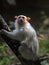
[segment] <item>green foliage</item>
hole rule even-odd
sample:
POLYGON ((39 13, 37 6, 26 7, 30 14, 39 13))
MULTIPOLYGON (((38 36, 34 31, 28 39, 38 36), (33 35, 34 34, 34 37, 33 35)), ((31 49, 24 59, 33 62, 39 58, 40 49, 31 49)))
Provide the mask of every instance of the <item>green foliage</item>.
MULTIPOLYGON (((47 39, 43 39, 45 40, 40 41, 40 54, 42 54, 49 53, 49 40, 47 39)), ((49 61, 45 60, 46 61, 41 62, 42 65, 49 65, 49 61)))
POLYGON ((9 59, 6 57, 5 57, 1 60, 0 65, 7 65, 9 63, 9 59))
POLYGON ((14 65, 18 62, 19 62, 15 56, 7 45, 5 43, 2 45, 0 45, 0 65, 10 65, 14 64, 14 65))
POLYGON ((0 60, 0 65, 12 65, 14 63, 15 65, 16 61, 16 59, 13 55, 13 57, 3 57, 1 61, 0 60))
POLYGON ((47 61, 44 61, 40 64, 45 65, 49 65, 47 61))
POLYGON ((40 42, 40 52, 43 53, 48 53, 49 51, 49 40, 47 39, 43 40, 40 42))
POLYGON ((45 12, 46 11, 42 11, 40 12, 41 16, 40 18, 43 20, 48 17, 46 16, 45 12))

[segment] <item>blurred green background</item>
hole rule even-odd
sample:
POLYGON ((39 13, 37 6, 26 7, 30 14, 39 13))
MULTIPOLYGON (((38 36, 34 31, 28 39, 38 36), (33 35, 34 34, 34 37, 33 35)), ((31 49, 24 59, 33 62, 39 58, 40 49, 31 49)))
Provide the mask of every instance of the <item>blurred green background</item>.
MULTIPOLYGON (((49 0, 27 0, 29 1, 23 0, 0 0, 0 13, 4 18, 5 20, 13 31, 14 27, 14 19, 15 21, 14 16, 17 15, 21 15, 21 14, 31 17, 31 21, 30 22, 31 24, 35 29, 36 30, 39 41, 40 47, 40 52, 39 50, 40 54, 44 54, 49 53, 49 0)), ((0 65, 15 65, 19 63, 20 63, 20 62, 15 55, 8 46, 2 38, 0 35, 0 65)), ((43 60, 42 65, 49 65, 49 60, 45 60, 47 61, 44 61, 43 60)))

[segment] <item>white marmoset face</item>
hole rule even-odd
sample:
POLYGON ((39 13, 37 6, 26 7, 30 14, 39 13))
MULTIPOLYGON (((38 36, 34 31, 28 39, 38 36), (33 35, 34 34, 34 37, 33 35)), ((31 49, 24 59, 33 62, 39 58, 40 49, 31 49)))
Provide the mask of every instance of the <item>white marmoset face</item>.
POLYGON ((28 21, 26 21, 27 17, 23 15, 19 15, 17 19, 17 23, 21 26, 26 25, 24 24, 28 21))
POLYGON ((20 15, 15 17, 17 21, 17 22, 19 25, 20 26, 24 26, 30 19, 30 18, 23 15, 20 15))

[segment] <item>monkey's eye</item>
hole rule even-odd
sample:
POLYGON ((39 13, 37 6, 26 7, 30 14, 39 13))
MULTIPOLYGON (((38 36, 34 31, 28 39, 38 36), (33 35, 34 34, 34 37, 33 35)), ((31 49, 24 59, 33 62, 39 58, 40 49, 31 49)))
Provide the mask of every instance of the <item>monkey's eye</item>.
POLYGON ((22 17, 23 19, 25 18, 23 17, 22 17))
POLYGON ((21 18, 20 16, 19 18, 21 18))

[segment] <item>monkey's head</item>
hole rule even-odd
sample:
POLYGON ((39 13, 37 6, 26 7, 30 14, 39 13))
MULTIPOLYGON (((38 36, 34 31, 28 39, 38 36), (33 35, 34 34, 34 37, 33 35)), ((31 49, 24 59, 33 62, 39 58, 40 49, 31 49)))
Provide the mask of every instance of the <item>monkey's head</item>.
POLYGON ((16 19, 18 24, 21 26, 25 25, 31 18, 29 17, 27 17, 23 15, 18 15, 20 16, 15 16, 15 20, 16 19))

